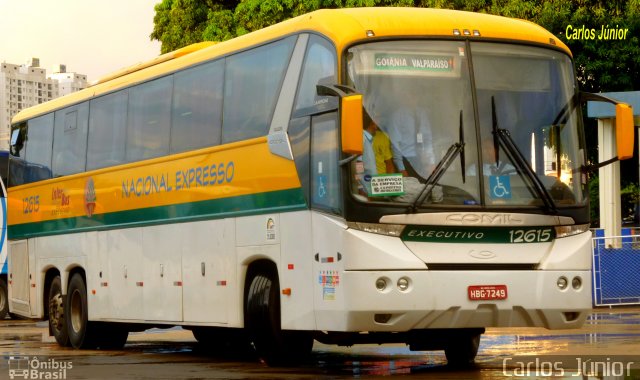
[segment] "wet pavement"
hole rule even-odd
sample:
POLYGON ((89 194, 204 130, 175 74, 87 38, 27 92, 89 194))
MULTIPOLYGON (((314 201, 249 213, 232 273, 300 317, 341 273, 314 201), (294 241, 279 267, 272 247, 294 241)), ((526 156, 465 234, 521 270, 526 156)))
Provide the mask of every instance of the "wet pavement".
POLYGON ((483 335, 475 366, 464 370, 448 368, 443 352, 413 352, 403 345, 361 345, 348 348, 324 345, 316 342, 311 359, 307 364, 286 368, 270 368, 255 358, 220 354, 215 355, 200 349, 190 332, 179 328, 150 330, 140 333, 131 333, 124 349, 115 351, 77 350, 59 347, 48 334, 47 322, 0 320, 0 379, 19 378, 90 379, 282 379, 350 378, 397 377, 453 379, 462 378, 482 379, 521 378, 612 378, 640 379, 640 308, 620 307, 612 309, 595 309, 581 330, 551 330, 526 328, 490 329, 483 335), (29 377, 19 377, 25 368, 29 368, 29 377))

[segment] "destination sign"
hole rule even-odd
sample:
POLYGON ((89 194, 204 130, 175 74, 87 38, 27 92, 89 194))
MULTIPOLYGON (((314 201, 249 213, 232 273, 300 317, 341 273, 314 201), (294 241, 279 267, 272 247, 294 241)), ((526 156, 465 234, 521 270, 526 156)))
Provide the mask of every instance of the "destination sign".
POLYGON ((436 55, 403 54, 401 53, 376 53, 374 57, 374 66, 375 70, 412 71, 447 72, 452 72, 454 69, 454 56, 436 55))

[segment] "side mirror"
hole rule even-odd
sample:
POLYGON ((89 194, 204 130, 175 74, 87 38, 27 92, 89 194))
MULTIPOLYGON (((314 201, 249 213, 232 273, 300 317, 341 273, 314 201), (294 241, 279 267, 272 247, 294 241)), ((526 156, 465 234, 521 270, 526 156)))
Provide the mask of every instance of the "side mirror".
MULTIPOLYGON (((632 158, 634 153, 633 151, 635 127, 634 124, 633 111, 630 105, 602 95, 585 92, 580 93, 580 98, 582 102, 591 101, 611 103, 615 105, 616 113, 616 133, 617 155, 617 160, 622 160, 632 158)), ((599 167, 614 161, 615 161, 615 157, 613 160, 609 160, 597 166, 599 167)))
POLYGON ((363 151, 363 112, 362 95, 359 94, 355 95, 350 95, 342 98, 341 101, 340 113, 341 117, 341 129, 342 151, 345 153, 355 155, 361 155, 363 151))
POLYGON ((363 108, 362 95, 356 92, 354 89, 347 86, 335 84, 333 85, 317 84, 317 94, 323 96, 336 96, 340 98, 340 121, 342 152, 353 155, 361 155, 363 151, 363 108))
POLYGON ((629 104, 619 103, 616 106, 616 132, 617 154, 620 160, 628 159, 633 157, 634 139, 634 129, 635 131, 632 108, 629 104))

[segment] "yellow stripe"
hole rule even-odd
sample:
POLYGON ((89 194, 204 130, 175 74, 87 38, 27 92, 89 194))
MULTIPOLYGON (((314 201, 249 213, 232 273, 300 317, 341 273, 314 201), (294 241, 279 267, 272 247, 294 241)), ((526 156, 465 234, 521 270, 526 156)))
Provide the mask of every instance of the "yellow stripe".
POLYGON ((272 155, 269 151, 266 137, 257 139, 181 154, 101 170, 10 188, 8 196, 9 208, 9 225, 14 225, 83 216, 187 203, 297 188, 301 187, 294 162, 272 155))

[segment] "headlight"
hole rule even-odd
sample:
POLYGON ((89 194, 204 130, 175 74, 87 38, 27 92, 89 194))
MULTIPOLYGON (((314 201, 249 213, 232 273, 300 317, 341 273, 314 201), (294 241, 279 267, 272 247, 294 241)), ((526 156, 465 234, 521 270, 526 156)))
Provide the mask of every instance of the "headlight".
POLYGON ((581 225, 559 226, 555 227, 556 238, 560 238, 567 237, 580 234, 585 232, 589 230, 589 224, 583 224, 581 225))
POLYGON ((352 222, 347 222, 348 227, 351 228, 362 231, 384 235, 399 237, 401 235, 405 225, 389 224, 368 223, 352 222))

